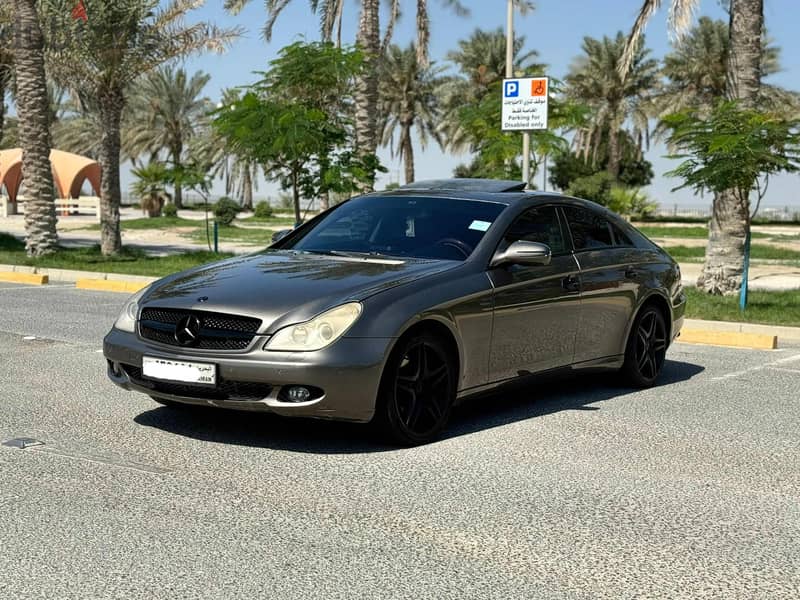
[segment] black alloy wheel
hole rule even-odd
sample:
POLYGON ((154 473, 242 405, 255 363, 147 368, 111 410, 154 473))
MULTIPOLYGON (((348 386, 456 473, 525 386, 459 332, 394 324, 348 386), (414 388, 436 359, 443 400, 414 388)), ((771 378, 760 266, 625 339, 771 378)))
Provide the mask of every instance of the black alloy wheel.
POLYGON ((666 325, 662 312, 656 306, 646 306, 637 317, 630 335, 627 346, 623 371, 630 382, 639 387, 649 387, 653 385, 660 374, 663 367, 668 346, 668 337, 666 325))
POLYGON ((435 335, 421 334, 402 341, 393 353, 384 372, 375 420, 394 441, 407 446, 422 444, 435 439, 448 422, 455 398, 456 388, 456 378, 453 362, 448 355, 448 349, 435 335))

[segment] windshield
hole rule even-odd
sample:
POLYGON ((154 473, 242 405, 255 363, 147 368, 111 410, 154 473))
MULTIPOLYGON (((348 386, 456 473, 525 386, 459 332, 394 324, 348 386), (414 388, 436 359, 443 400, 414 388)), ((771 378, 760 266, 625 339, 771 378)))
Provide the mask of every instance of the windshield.
POLYGON ((500 203, 435 197, 405 196, 372 197, 355 198, 338 207, 301 237, 284 247, 310 252, 375 254, 406 257, 454 260, 464 260, 471 254, 490 226, 506 206, 500 203))

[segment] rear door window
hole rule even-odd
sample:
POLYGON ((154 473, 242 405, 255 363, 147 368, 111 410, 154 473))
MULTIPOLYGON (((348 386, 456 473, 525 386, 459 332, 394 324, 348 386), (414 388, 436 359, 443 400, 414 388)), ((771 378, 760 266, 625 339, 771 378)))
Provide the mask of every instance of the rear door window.
POLYGON ((576 251, 599 248, 609 247, 613 246, 613 241, 611 225, 605 217, 589 209, 572 206, 564 206, 563 210, 572 236, 573 244, 576 251))

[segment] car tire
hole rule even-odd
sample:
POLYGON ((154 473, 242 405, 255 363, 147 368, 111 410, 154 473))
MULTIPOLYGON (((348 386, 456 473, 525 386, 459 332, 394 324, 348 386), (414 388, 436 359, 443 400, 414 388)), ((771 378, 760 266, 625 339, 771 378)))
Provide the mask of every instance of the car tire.
POLYGON ((662 311, 654 305, 647 305, 639 311, 630 333, 626 348, 624 364, 622 368, 622 375, 628 383, 637 387, 644 388, 653 386, 657 380, 663 367, 668 346, 668 336, 665 318, 662 311))
POLYGON ((401 340, 390 356, 383 373, 373 423, 379 430, 384 438, 403 446, 413 446, 428 443, 437 438, 448 423, 456 397, 457 375, 451 349, 438 337, 429 333, 420 333, 401 340))

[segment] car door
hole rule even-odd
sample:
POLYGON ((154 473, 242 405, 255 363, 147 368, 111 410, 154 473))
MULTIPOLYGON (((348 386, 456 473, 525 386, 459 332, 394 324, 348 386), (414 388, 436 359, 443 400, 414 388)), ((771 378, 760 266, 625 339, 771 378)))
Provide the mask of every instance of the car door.
POLYGON ((550 264, 530 266, 516 265, 503 265, 489 270, 489 276, 494 288, 494 314, 490 353, 489 380, 495 382, 570 364, 573 358, 580 308, 580 281, 578 268, 567 241, 567 236, 554 205, 530 208, 520 215, 504 234, 497 251, 503 251, 513 242, 521 240, 545 243, 551 248, 552 256, 550 264))
POLYGON ((562 208, 574 248, 574 255, 579 265, 582 284, 582 307, 574 360, 578 363, 616 356, 623 352, 628 325, 635 307, 640 283, 633 244, 613 222, 601 212, 584 206, 570 205, 562 208), (618 245, 615 239, 615 232, 620 239, 618 245))

